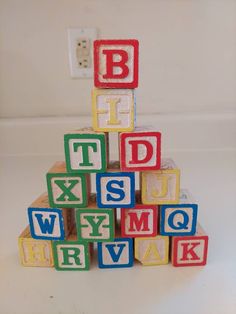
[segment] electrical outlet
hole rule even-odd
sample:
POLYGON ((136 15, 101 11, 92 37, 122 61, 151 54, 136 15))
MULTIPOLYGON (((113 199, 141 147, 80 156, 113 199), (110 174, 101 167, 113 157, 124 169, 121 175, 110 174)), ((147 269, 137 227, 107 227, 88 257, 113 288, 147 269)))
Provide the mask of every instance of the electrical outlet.
POLYGON ((68 31, 69 56, 71 77, 76 78, 93 78, 93 42, 97 37, 97 30, 94 28, 70 28, 68 31))

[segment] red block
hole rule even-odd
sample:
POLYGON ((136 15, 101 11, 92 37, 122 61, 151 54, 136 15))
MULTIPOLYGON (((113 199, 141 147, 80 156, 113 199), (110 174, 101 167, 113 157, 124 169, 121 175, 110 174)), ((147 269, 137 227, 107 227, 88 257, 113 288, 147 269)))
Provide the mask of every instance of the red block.
POLYGON ((120 166, 122 171, 142 171, 159 170, 161 166, 161 133, 157 132, 149 131, 140 131, 136 129, 131 133, 120 133, 120 166))
POLYGON ((133 208, 121 208, 121 237, 154 237, 157 235, 158 213, 158 207, 154 205, 148 206, 150 205, 137 205, 133 208))
POLYGON ((127 88, 132 89, 138 87, 138 52, 139 42, 136 40, 95 40, 94 43, 94 85, 99 88, 127 88))
POLYGON ((206 265, 207 260, 208 246, 208 237, 200 225, 198 225, 196 234, 193 236, 176 236, 172 237, 172 255, 171 259, 173 266, 179 267, 184 266, 201 266, 206 265))

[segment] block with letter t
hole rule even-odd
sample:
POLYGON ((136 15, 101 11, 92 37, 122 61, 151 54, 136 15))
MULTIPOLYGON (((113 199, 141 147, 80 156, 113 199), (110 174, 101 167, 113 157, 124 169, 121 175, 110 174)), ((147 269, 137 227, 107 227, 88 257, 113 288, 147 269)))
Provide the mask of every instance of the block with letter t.
POLYGON ((74 173, 67 173, 66 170, 65 162, 56 162, 51 169, 47 172, 47 181, 49 204, 52 207, 61 207, 65 208, 78 207, 86 207, 90 196, 90 177, 88 174, 74 173))
POLYGON ((52 208, 49 206, 48 197, 47 193, 44 193, 33 202, 28 209, 28 216, 30 228, 31 235, 33 239, 56 240, 64 240, 68 235, 71 231, 75 223, 74 210, 73 208, 52 208))
POLYGON ((68 173, 84 173, 101 172, 105 172, 107 167, 108 153, 108 136, 103 132, 96 132, 91 129, 93 128, 85 128, 77 130, 68 133, 64 135, 65 156, 66 160, 66 167, 68 173))
POLYGON ((159 170, 161 166, 161 133, 147 128, 137 127, 139 128, 135 128, 134 132, 130 132, 120 133, 119 141, 120 151, 120 162, 122 171, 144 171, 159 170))
POLYGON ((94 43, 94 85, 99 88, 128 88, 135 89, 138 85, 138 57, 139 41, 132 39, 124 40, 96 40, 94 43))
POLYGON ((186 266, 202 266, 206 265, 207 261, 208 247, 208 236, 198 223, 196 234, 191 236, 172 236, 171 248, 172 246, 171 259, 172 265, 177 267, 186 266))

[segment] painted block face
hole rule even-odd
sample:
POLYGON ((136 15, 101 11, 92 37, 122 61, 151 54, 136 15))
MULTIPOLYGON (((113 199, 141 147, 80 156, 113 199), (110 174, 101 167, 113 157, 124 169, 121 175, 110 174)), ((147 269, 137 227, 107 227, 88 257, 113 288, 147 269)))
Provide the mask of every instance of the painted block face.
POLYGON ((155 237, 157 234, 158 211, 157 206, 137 205, 133 208, 121 208, 121 233, 122 237, 155 237))
POLYGON ((134 128, 134 112, 135 114, 134 105, 134 90, 125 89, 94 89, 92 95, 92 103, 93 125, 93 129, 96 131, 112 132, 125 131, 132 131, 134 128))
POLYGON ((197 228, 197 233, 193 236, 174 236, 172 239, 172 258, 171 258, 173 266, 179 267, 182 266, 202 266, 206 265, 207 260, 208 244, 208 237, 199 225, 197 228))
POLYGON ((113 241, 114 237, 114 214, 113 209, 100 209, 96 208, 92 209, 90 208, 88 209, 79 209, 76 211, 76 215, 77 233, 79 241, 96 242, 101 241, 99 242, 106 241, 113 241))
POLYGON ((138 52, 139 44, 137 40, 95 40, 94 43, 94 85, 99 88, 128 88, 135 89, 138 85, 138 52))
POLYGON ((169 253, 169 237, 165 236, 155 236, 157 237, 149 238, 135 238, 135 258, 141 262, 142 264, 146 266, 151 265, 161 265, 166 264, 168 263, 169 253))
POLYGON ((88 175, 82 174, 76 174, 74 173, 70 174, 66 173, 65 162, 57 162, 53 167, 47 174, 47 181, 49 204, 52 207, 62 207, 66 208, 77 207, 86 207, 88 203, 88 198, 90 194, 90 179, 88 175))
POLYGON ((135 206, 135 178, 134 173, 129 173, 116 172, 112 173, 102 173, 96 174, 96 179, 97 201, 97 206, 100 208, 118 208, 116 207, 130 208, 135 206))
POLYGON ((133 257, 133 240, 129 238, 117 238, 112 242, 108 242, 98 243, 98 264, 99 268, 115 268, 132 267, 134 258, 133 257))
POLYGON ((29 227, 27 227, 22 233, 19 237, 18 242, 19 251, 21 264, 24 266, 48 267, 52 267, 54 264, 53 256, 52 251, 52 245, 51 241, 41 240, 36 240, 31 237, 29 227))
POLYGON ((160 234, 163 235, 173 236, 176 235, 194 235, 196 232, 197 220, 198 204, 192 204, 190 199, 188 197, 187 191, 181 191, 180 200, 180 204, 166 205, 160 205, 160 234))
POLYGON ((137 171, 156 170, 160 169, 161 163, 161 134, 158 132, 141 132, 136 130, 132 133, 120 133, 120 155, 121 171, 137 171))
POLYGON ((150 172, 142 172, 141 176, 142 204, 177 204, 179 201, 180 179, 180 173, 179 168, 178 170, 171 159, 167 159, 162 162, 161 170, 154 171, 150 172))
POLYGON ((68 173, 83 173, 98 172, 102 172, 106 171, 107 161, 107 139, 104 133, 95 133, 89 129, 85 129, 85 131, 81 130, 69 134, 65 134, 64 139, 65 148, 66 166, 68 173))

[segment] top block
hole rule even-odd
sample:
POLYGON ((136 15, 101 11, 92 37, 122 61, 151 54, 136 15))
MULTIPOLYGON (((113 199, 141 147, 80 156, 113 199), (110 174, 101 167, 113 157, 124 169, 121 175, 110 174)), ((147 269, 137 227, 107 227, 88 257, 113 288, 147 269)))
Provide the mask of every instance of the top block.
POLYGON ((138 54, 139 42, 136 40, 95 40, 94 43, 94 85, 99 88, 127 88, 132 89, 138 87, 138 54))

